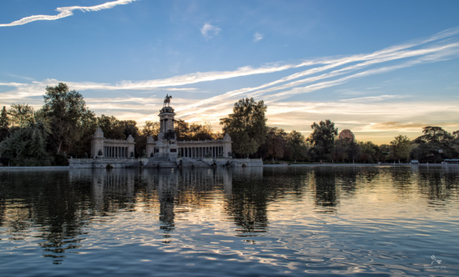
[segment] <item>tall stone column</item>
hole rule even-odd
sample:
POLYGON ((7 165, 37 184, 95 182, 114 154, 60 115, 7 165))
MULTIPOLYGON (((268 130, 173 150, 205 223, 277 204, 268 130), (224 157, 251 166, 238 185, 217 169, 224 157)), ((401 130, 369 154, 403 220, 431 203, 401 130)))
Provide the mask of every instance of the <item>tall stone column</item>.
POLYGON ((106 155, 103 153, 104 147, 104 140, 105 140, 103 131, 102 130, 99 126, 92 137, 91 144, 91 157, 94 157, 98 155, 100 150, 102 152, 102 156, 106 155))

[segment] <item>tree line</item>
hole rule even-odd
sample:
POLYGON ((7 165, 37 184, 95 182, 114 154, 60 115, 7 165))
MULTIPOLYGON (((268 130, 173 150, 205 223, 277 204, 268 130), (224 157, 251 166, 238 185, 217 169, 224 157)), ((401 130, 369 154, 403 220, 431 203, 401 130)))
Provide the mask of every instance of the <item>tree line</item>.
MULTIPOLYGON (((360 142, 348 137, 344 138, 338 137, 338 128, 329 120, 311 124, 312 133, 308 138, 294 130, 288 133, 282 128, 268 126, 266 117, 267 107, 262 100, 257 102, 252 98, 244 98, 234 104, 233 113, 220 120, 223 132, 214 132, 209 124, 189 123, 177 118, 174 123, 175 135, 178 140, 191 140, 222 139, 225 132, 232 137, 232 157, 262 158, 267 162, 362 162, 366 163, 383 162, 404 162, 415 159, 425 162, 440 162, 444 159, 459 158, 459 131, 450 133, 437 126, 427 126, 423 128, 423 135, 412 141, 403 135, 396 136, 389 144, 377 145, 371 142, 360 142)), ((27 104, 14 104, 8 109, 4 106, 0 114, 0 163, 16 166, 55 165, 66 165, 69 157, 86 158, 90 152, 91 139, 98 125, 103 130, 105 138, 118 139, 125 139, 131 134, 136 142, 136 157, 141 156, 150 135, 156 140, 160 130, 159 122, 146 121, 143 127, 139 128, 135 120, 120 120, 113 116, 102 115, 97 117, 94 112, 88 109, 82 95, 74 90, 70 91, 66 84, 60 83, 54 87, 45 87, 44 104, 38 111, 27 104)))
POLYGON ((253 98, 240 99, 234 104, 233 113, 226 118, 220 119, 220 123, 223 127, 223 131, 229 133, 233 141, 233 156, 240 157, 262 158, 267 162, 341 162, 346 163, 407 162, 414 160, 425 163, 438 163, 446 159, 459 159, 459 130, 452 133, 452 134, 437 126, 427 126, 423 128, 422 135, 412 141, 405 135, 398 135, 388 144, 377 145, 372 142, 357 141, 352 137, 338 136, 338 129, 332 121, 326 120, 311 124, 312 134, 306 138, 301 133, 294 130, 288 133, 281 128, 267 126, 265 115, 267 107, 262 100, 257 102, 253 98))

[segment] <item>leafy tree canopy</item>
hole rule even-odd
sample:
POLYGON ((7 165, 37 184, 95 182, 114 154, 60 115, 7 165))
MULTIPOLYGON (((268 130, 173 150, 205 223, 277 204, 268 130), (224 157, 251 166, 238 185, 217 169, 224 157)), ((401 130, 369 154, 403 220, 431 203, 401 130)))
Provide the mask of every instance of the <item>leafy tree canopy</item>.
POLYGON ((43 107, 46 117, 49 118, 51 129, 51 147, 56 149, 56 153, 59 154, 62 148, 69 149, 73 142, 80 140, 83 135, 88 122, 94 120, 94 113, 88 110, 82 95, 74 90, 70 91, 67 85, 63 83, 59 83, 56 87, 47 87, 44 97, 45 104, 43 107))
POLYGON ((267 107, 262 100, 257 102, 252 98, 246 98, 240 100, 234 104, 233 113, 226 118, 220 119, 220 124, 223 125, 223 131, 229 134, 234 142, 232 147, 233 151, 241 155, 249 156, 248 155, 256 152, 260 145, 264 143, 267 131, 265 114, 267 110, 267 107))
POLYGON ((314 122, 311 126, 313 131, 308 140, 313 146, 312 152, 319 158, 322 159, 326 159, 330 158, 334 147, 335 136, 339 135, 338 134, 338 128, 335 128, 334 123, 327 119, 328 120, 322 121, 318 124, 314 122))

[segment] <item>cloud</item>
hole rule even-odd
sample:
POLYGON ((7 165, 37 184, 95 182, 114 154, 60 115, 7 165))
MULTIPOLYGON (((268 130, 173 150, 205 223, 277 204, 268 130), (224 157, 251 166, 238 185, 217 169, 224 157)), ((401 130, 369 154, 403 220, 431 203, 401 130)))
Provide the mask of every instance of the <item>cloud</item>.
POLYGON ((254 34, 254 40, 255 42, 260 40, 263 39, 263 35, 257 32, 254 34))
POLYGON ((411 96, 405 95, 379 95, 381 96, 376 96, 362 97, 356 98, 344 99, 338 100, 341 102, 373 102, 382 101, 390 99, 398 99, 410 97, 411 96))
POLYGON ((205 23, 201 29, 201 33, 207 41, 208 40, 215 36, 217 36, 220 32, 221 30, 222 29, 216 26, 212 26, 211 24, 207 23, 205 23))
MULTIPOLYGON (((64 82, 77 91, 98 90, 102 92, 127 90, 136 91, 196 91, 196 89, 181 87, 185 85, 229 79, 253 75, 296 70, 289 75, 250 87, 241 87, 206 99, 182 99, 174 96, 174 107, 180 117, 186 120, 199 120, 212 123, 217 130, 219 118, 226 117, 235 102, 242 97, 253 97, 257 99, 263 99, 268 106, 268 124, 282 126, 287 130, 305 130, 304 122, 320 121, 324 115, 337 121, 341 128, 350 128, 358 132, 388 132, 393 129, 371 124, 381 124, 387 122, 424 122, 433 126, 437 122, 445 122, 444 118, 457 118, 457 103, 452 101, 448 103, 420 103, 416 97, 403 101, 386 101, 392 99, 401 99, 408 96, 389 95, 375 87, 368 88, 369 93, 348 93, 363 97, 344 100, 331 100, 325 103, 301 102, 296 101, 294 105, 284 100, 294 95, 309 93, 350 82, 356 79, 389 72, 422 64, 441 61, 459 57, 459 28, 453 28, 424 39, 390 47, 370 53, 336 57, 326 57, 287 64, 279 63, 264 64, 258 67, 245 66, 229 71, 198 72, 161 79, 138 81, 123 81, 116 83, 73 82, 51 79, 26 83, 12 82, 0 83, 0 86, 12 87, 15 89, 0 93, 0 102, 27 102, 31 99, 35 100, 42 95, 46 86, 55 86, 59 82, 64 82)), ((140 116, 136 118, 140 123, 146 120, 157 120, 157 115, 150 112, 159 109, 162 103, 162 98, 137 98, 120 96, 116 101, 103 101, 87 100, 88 106, 98 113, 110 110, 110 114, 127 116, 130 109, 140 116)))
POLYGON ((79 6, 59 7, 55 9, 60 13, 57 15, 34 15, 26 17, 10 23, 4 24, 0 24, 0 27, 7 27, 23 25, 31 22, 43 20, 56 20, 67 17, 73 15, 73 10, 80 10, 84 12, 89 11, 87 12, 94 11, 99 11, 105 9, 110 9, 118 5, 123 5, 131 3, 136 0, 116 0, 118 1, 107 2, 99 5, 93 6, 79 6))
POLYGON ((370 124, 369 128, 373 129, 382 130, 390 130, 409 129, 416 129, 418 130, 428 125, 425 123, 415 123, 411 122, 407 123, 395 122, 384 122, 382 123, 378 123, 370 124))
POLYGON ((459 50, 459 43, 454 41, 454 36, 459 33, 459 26, 434 35, 426 39, 391 47, 368 54, 362 54, 340 57, 327 57, 310 60, 305 60, 298 63, 286 64, 276 63, 266 64, 259 67, 244 66, 232 71, 221 71, 199 72, 174 76, 169 78, 140 81, 122 81, 114 84, 87 82, 71 82, 63 80, 46 79, 40 82, 35 81, 30 84, 22 83, 0 83, 0 85, 19 87, 21 92, 32 92, 34 88, 40 87, 40 92, 48 85, 55 85, 59 82, 65 82, 71 87, 77 90, 147 90, 221 80, 260 74, 266 74, 304 67, 310 67, 306 70, 297 72, 282 78, 254 87, 248 87, 230 91, 220 95, 200 101, 192 106, 204 105, 234 98, 251 92, 253 96, 261 96, 275 91, 284 90, 276 97, 286 97, 300 93, 308 93, 323 88, 347 82, 353 79, 386 72, 416 65, 422 63, 438 61, 457 57, 459 50), (384 63, 410 59, 413 59, 394 66, 375 68, 365 71, 360 70, 370 66, 374 67, 384 63), (422 48, 422 45, 436 41, 435 45, 422 48), (309 83, 315 84, 305 87, 297 87, 309 83), (332 79, 344 75, 341 79, 332 79), (319 82, 330 78, 330 81, 319 82))

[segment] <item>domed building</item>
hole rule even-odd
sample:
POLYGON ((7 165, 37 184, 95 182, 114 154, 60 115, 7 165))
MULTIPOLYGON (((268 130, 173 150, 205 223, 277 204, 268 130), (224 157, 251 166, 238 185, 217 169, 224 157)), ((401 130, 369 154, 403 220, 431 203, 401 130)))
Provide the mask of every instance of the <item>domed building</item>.
POLYGON ((352 142, 355 140, 355 137, 353 133, 348 129, 344 129, 344 130, 340 132, 339 137, 340 140, 348 140, 352 142))

